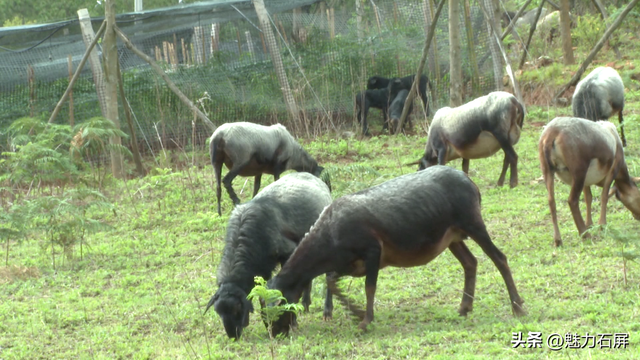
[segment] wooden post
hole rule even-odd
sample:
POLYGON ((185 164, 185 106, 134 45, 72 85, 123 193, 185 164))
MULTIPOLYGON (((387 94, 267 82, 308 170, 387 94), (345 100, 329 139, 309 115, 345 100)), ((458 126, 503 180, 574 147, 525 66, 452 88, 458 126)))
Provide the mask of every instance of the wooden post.
POLYGON ((189 100, 169 78, 160 67, 148 56, 143 52, 135 47, 122 31, 116 27, 115 28, 117 34, 127 47, 129 49, 145 61, 150 64, 152 68, 157 74, 161 76, 168 86, 184 104, 188 106, 191 110, 197 114, 204 124, 208 126, 212 133, 217 127, 209 120, 207 116, 203 113, 189 100))
POLYGON ((254 54, 254 50, 252 38, 250 32, 249 30, 245 31, 245 37, 247 42, 248 48, 248 50, 253 61, 254 60, 255 60, 254 54))
POLYGON ((362 2, 364 0, 355 0, 356 24, 357 36, 358 42, 362 42, 364 38, 364 33, 362 21, 363 21, 364 13, 364 8, 362 2))
MULTIPOLYGON (((106 118, 107 110, 106 112, 104 76, 102 68, 97 51, 94 47, 89 53, 89 60, 93 75, 94 82, 102 115, 106 118)), ((89 48, 95 37, 95 35, 92 27, 89 13, 87 9, 80 9, 78 12, 80 27, 83 34, 83 39, 86 47, 89 48)))
MULTIPOLYGON (((432 41, 433 45, 429 50, 429 62, 430 72, 432 76, 432 82, 434 86, 430 87, 431 99, 431 108, 437 109, 437 102, 436 89, 439 88, 440 80, 440 70, 437 55, 437 39, 434 35, 432 41)), ((425 36, 429 36, 429 30, 433 21, 435 21, 433 15, 435 11, 432 0, 424 0, 425 31, 425 36)))
MULTIPOLYGON (((73 94, 72 89, 69 94, 69 123, 72 128, 74 127, 74 109, 73 94)), ((72 55, 69 54, 68 57, 69 82, 70 84, 73 79, 73 70, 72 55)))
POLYGON ((489 47, 492 59, 494 78, 494 91, 500 91, 503 87, 503 78, 502 61, 499 48, 500 46, 498 37, 497 39, 493 36, 493 29, 497 29, 498 22, 496 20, 493 0, 481 0, 480 6, 484 6, 486 11, 484 11, 485 19, 489 36, 489 47))
POLYGON ((475 98, 479 85, 479 71, 476 56, 476 51, 474 41, 472 24, 470 12, 470 7, 469 0, 463 0, 464 17, 466 32, 467 41, 468 47, 468 51, 467 51, 470 64, 471 76, 471 84, 472 94, 475 98))
POLYGON ((238 50, 238 54, 241 55, 242 53, 242 45, 240 35, 238 28, 236 28, 237 42, 238 50))
POLYGON ((126 98, 124 88, 124 82, 118 60, 117 66, 117 70, 118 84, 120 95, 124 110, 125 116, 131 137, 131 144, 132 152, 137 171, 139 176, 142 177, 145 175, 145 170, 142 164, 141 157, 138 147, 137 138, 131 115, 132 111, 126 98))
POLYGON ((571 37, 570 24, 571 20, 569 16, 569 0, 560 0, 560 4, 561 8, 560 13, 560 31, 562 40, 563 56, 564 64, 569 65, 575 63, 572 46, 571 37))
POLYGON ((537 22, 538 22, 542 12, 543 6, 546 1, 547 0, 541 0, 541 1, 537 9, 536 15, 535 19, 530 28, 528 39, 522 52, 522 56, 518 67, 521 70, 523 66, 526 58, 526 56, 528 53, 528 48, 532 39, 532 38, 537 26, 537 22))
POLYGON ((449 31, 450 49, 449 53, 450 61, 450 107, 456 107, 462 105, 463 101, 462 93, 463 91, 462 87, 461 52, 460 29, 460 0, 449 0, 449 31))
POLYGON ((35 73, 33 67, 30 65, 27 66, 27 70, 29 89, 29 96, 30 116, 34 118, 35 112, 35 100, 36 102, 35 96, 36 98, 35 89, 36 89, 35 82, 35 73))
POLYGON ((280 83, 287 109, 292 120, 297 124, 298 122, 298 112, 294 97, 293 97, 284 68, 276 40, 269 22, 269 15, 265 7, 263 0, 254 0, 254 4, 259 20, 261 28, 266 38, 266 42, 269 49, 277 76, 280 83))
MULTIPOLYGON (((116 33, 114 28, 115 24, 115 0, 105 0, 105 16, 106 26, 103 47, 105 79, 105 90, 106 118, 110 120, 118 130, 120 126, 118 108, 118 57, 116 33)), ((114 149, 110 151, 112 173, 114 177, 122 179, 124 177, 123 166, 123 158, 121 153, 114 149)), ((122 145, 121 138, 114 136, 109 139, 111 145, 122 145)))
POLYGON ((55 119, 62 106, 62 105, 70 93, 73 86, 90 55, 91 52, 98 40, 102 35, 106 27, 106 23, 103 22, 96 35, 91 42, 85 51, 85 53, 68 86, 65 92, 54 109, 47 123, 52 123, 55 119))

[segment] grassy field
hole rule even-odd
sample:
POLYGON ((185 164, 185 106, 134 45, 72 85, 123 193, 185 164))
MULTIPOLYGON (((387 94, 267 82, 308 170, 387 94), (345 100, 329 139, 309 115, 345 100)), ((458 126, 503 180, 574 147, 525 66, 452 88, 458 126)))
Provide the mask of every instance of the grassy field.
MULTIPOLYGON (((311 311, 299 317, 299 328, 290 338, 271 340, 255 313, 240 342, 229 341, 215 311, 203 316, 204 306, 217 288, 215 274, 220 257, 231 203, 224 192, 223 217, 216 215, 212 169, 205 153, 196 154, 198 166, 176 170, 158 171, 144 178, 122 182, 108 181, 104 192, 115 205, 115 211, 95 214, 115 229, 89 236, 81 257, 79 245, 65 255, 59 254, 54 270, 46 237, 36 236, 10 245, 9 266, 0 268, 0 359, 108 359, 277 358, 287 359, 346 358, 377 359, 460 358, 535 359, 556 357, 594 359, 640 359, 640 265, 627 261, 625 284, 621 244, 611 237, 609 228, 637 237, 639 225, 615 198, 608 203, 608 229, 596 231, 593 240, 580 240, 566 203, 569 187, 560 183, 556 188, 559 220, 565 246, 554 248, 552 226, 537 156, 537 141, 543 125, 557 115, 566 114, 571 110, 531 107, 517 148, 520 185, 513 189, 495 187, 504 155, 471 162, 470 176, 481 189, 483 216, 495 244, 506 254, 528 316, 514 318, 503 280, 495 266, 473 241, 467 243, 479 262, 474 310, 466 319, 457 315, 464 280, 461 265, 448 251, 426 266, 406 269, 386 268, 380 272, 375 307, 376 318, 365 334, 357 331, 357 323, 337 302, 333 321, 322 321, 323 278, 314 283, 311 311), (628 333, 629 346, 625 349, 594 348, 550 350, 545 341, 553 333, 586 335, 628 333), (530 332, 542 332, 542 348, 512 348, 513 333, 521 332, 525 341, 530 332)), ((325 138, 305 142, 305 147, 332 172, 335 198, 416 170, 404 165, 421 157, 426 136, 421 130, 418 135, 394 137, 381 136, 365 140, 340 140, 325 138)), ((624 150, 632 175, 640 176, 640 92, 628 92, 625 128, 629 146, 624 150)), ((347 278, 342 283, 357 303, 364 305, 364 280, 347 278)), ((253 182, 238 178, 234 184, 243 201, 248 201, 253 182)), ((600 190, 594 192, 594 220, 598 215, 600 190)), ((460 159, 448 165, 460 169, 460 159)), ((6 255, 6 244, 2 244, 2 260, 6 255)))

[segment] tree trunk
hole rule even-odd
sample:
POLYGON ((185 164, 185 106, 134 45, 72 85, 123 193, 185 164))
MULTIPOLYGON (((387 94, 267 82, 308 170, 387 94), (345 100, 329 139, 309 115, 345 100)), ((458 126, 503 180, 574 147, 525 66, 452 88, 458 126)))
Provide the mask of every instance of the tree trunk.
POLYGON ((358 42, 362 41, 364 37, 363 20, 364 14, 364 10, 362 2, 362 0, 356 0, 355 2, 356 18, 356 22, 357 36, 358 42))
MULTIPOLYGON (((105 0, 105 14, 106 26, 103 47, 105 76, 106 116, 114 125, 118 129, 120 129, 120 125, 118 109, 118 57, 116 33, 114 28, 115 24, 115 0, 105 0)), ((111 149, 110 154, 111 161, 112 175, 116 178, 122 179, 124 177, 123 168, 123 160, 122 153, 115 149, 111 149)), ((109 139, 111 145, 122 145, 120 136, 114 136, 109 139)))
POLYGON ((427 37, 413 83, 405 102, 398 126, 396 129, 396 135, 400 133, 402 129, 409 110, 410 104, 412 104, 418 90, 419 80, 423 72, 430 46, 435 33, 435 28, 443 7, 445 0, 440 0, 440 1, 436 10, 432 24, 431 24, 427 33, 427 37))
POLYGON ((574 64, 575 60, 573 54, 571 39, 570 23, 571 21, 569 14, 569 0, 561 0, 560 21, 560 30, 562 41, 564 63, 565 65, 574 64))
POLYGON ((456 107, 462 105, 463 101, 462 92, 463 92, 462 83, 461 43, 460 38, 460 5, 459 0, 449 0, 449 15, 450 63, 450 107, 456 107))

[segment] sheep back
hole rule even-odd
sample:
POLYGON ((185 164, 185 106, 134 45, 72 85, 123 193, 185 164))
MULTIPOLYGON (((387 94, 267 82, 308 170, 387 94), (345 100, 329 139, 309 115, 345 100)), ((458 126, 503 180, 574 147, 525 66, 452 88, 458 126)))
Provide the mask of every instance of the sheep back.
POLYGON ((615 69, 608 67, 598 67, 577 84, 572 99, 572 110, 574 116, 594 121, 599 120, 606 120, 617 111, 622 111, 624 104, 624 85, 620 76, 615 69))
POLYGON ((252 289, 254 276, 261 276, 268 280, 276 265, 288 257, 316 220, 324 208, 330 204, 332 199, 327 186, 319 179, 310 173, 290 173, 266 187, 251 201, 237 206, 232 213, 228 223, 224 249, 217 276, 218 285, 228 282, 239 283, 246 292, 252 289))

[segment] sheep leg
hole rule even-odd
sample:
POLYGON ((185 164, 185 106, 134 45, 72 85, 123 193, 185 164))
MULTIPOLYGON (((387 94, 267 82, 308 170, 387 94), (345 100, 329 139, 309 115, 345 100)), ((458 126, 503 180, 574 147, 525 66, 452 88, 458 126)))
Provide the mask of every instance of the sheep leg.
POLYGON ((216 190, 217 204, 217 208, 219 216, 221 216, 221 170, 223 165, 222 161, 219 162, 217 161, 213 164, 216 181, 216 190))
POLYGON ((554 230, 554 245, 557 247, 562 245, 562 241, 561 236, 559 229, 557 217, 557 210, 554 191, 554 172, 549 169, 546 160, 543 159, 542 167, 543 175, 545 182, 547 190, 548 196, 548 202, 552 219, 553 226, 554 230))
POLYGON ((452 243, 449 247, 449 249, 462 265, 464 270, 465 279, 463 295, 458 313, 462 316, 466 316, 468 312, 472 311, 476 282, 477 260, 464 243, 461 241, 452 243))
POLYGON ((593 223, 592 220, 591 208, 592 206, 592 193, 590 187, 591 186, 586 186, 583 188, 583 192, 586 206, 586 226, 587 228, 591 227, 593 223))
POLYGON ((574 221, 578 229, 580 235, 584 238, 588 238, 591 236, 586 232, 587 228, 579 209, 579 199, 581 190, 583 189, 585 180, 584 175, 587 171, 580 171, 573 174, 573 180, 568 200, 568 204, 570 208, 574 221), (576 176, 576 173, 583 175, 581 176, 576 176))
MULTIPOLYGON (((518 157, 510 142, 508 135, 496 132, 491 132, 499 143, 505 154, 505 159, 510 165, 511 170, 510 177, 510 187, 512 188, 518 185, 517 163, 518 157)), ((502 174, 498 182, 498 186, 503 186, 504 182, 504 177, 503 179, 502 174)))
POLYGON ((311 281, 305 286, 302 299, 302 303, 304 308, 304 312, 309 312, 309 309, 311 302, 310 294, 312 286, 312 281, 311 281))
POLYGON ((234 206, 240 203, 240 201, 232 187, 232 182, 234 178, 238 175, 247 164, 249 164, 250 160, 248 160, 240 164, 234 163, 232 168, 223 179, 222 181, 229 195, 233 202, 234 206))
MULTIPOLYGON (((610 172, 607 176, 604 181, 603 186, 601 197, 601 205, 600 216, 598 224, 602 225, 606 225, 606 207, 608 202, 609 196, 609 190, 614 179, 614 171, 610 171, 610 172)), ((616 164, 612 164, 611 168, 617 168, 616 164)))
POLYGON ((381 248, 375 248, 370 250, 365 259, 365 272, 366 276, 365 280, 366 302, 366 312, 364 318, 358 327, 361 330, 365 331, 368 324, 372 322, 374 318, 374 314, 373 309, 377 280, 380 264, 381 248))
POLYGON ((510 297, 513 314, 517 316, 527 315, 522 307, 523 301, 518 292, 509 267, 506 256, 494 245, 490 237, 482 220, 480 213, 478 208, 476 219, 469 219, 469 222, 465 223, 463 229, 482 249, 493 262, 501 274, 504 280, 510 297))
POLYGON ((497 184, 499 185, 497 186, 503 186, 505 178, 506 178, 506 173, 509 166, 509 161, 505 153, 505 157, 504 157, 502 170, 497 184))
POLYGON ((261 180, 262 174, 258 174, 260 175, 256 175, 254 181, 254 187, 253 196, 254 198, 257 194, 260 188, 261 184, 261 180))
POLYGON ((324 306, 323 317, 323 321, 328 321, 332 319, 333 305, 332 294, 328 285, 330 281, 337 282, 338 275, 334 272, 326 274, 326 279, 327 287, 324 306))
POLYGON ((626 147, 626 140, 624 132, 623 122, 623 118, 622 109, 621 109, 618 114, 620 126, 621 138, 623 146, 624 147, 626 147))
POLYGON ((469 171, 469 167, 470 161, 471 160, 463 158, 462 161, 462 168, 464 173, 468 175, 469 171))

